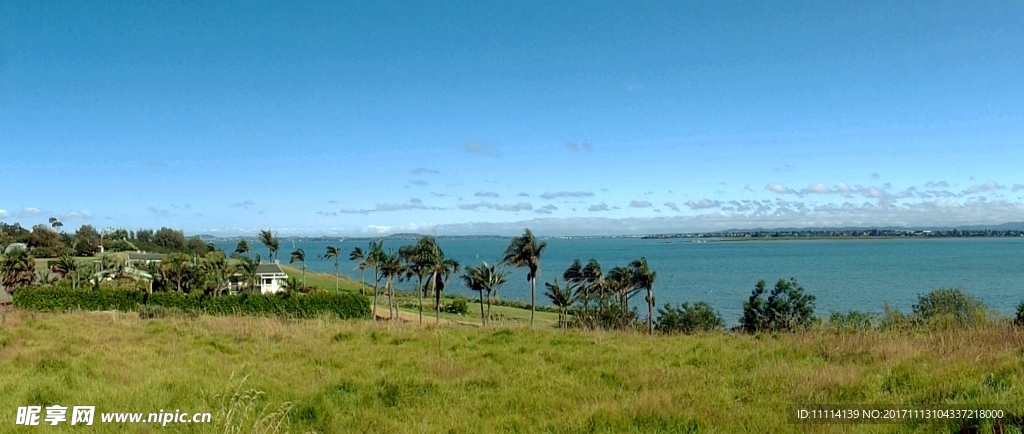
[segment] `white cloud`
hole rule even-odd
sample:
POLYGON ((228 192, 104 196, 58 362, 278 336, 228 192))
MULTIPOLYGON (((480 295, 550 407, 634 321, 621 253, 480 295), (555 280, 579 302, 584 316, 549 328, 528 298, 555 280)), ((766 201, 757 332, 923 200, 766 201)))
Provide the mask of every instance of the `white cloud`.
POLYGON ((822 183, 818 183, 813 185, 812 185, 805 190, 805 193, 816 194, 827 194, 832 192, 829 187, 822 183))
POLYGON ((61 215, 61 220, 67 220, 84 219, 86 220, 91 219, 95 216, 91 212, 86 210, 78 211, 71 212, 61 215))
POLYGON ((764 188, 777 194, 789 194, 793 193, 792 190, 778 183, 770 183, 764 188))
POLYGON ((542 214, 550 214, 554 211, 559 210, 556 206, 548 204, 534 211, 535 213, 542 214))
POLYGON ((411 172, 414 174, 437 174, 441 173, 439 171, 423 167, 418 167, 411 172))
POLYGON ((850 193, 853 191, 851 187, 847 184, 843 182, 839 182, 835 187, 835 191, 841 194, 845 195, 850 193))
POLYGON ((4 219, 5 218, 9 215, 7 211, 3 209, 0 209, 0 219, 4 219))
POLYGON ((1022 190, 1024 190, 1024 185, 1020 184, 1013 184, 1012 189, 1011 187, 1011 192, 1016 192, 1022 190))
POLYGON ((927 188, 947 188, 950 186, 948 182, 944 181, 930 181, 925 184, 926 189, 927 188))
POLYGON ((698 210, 705 209, 716 208, 721 206, 721 202, 716 200, 714 201, 707 199, 703 199, 697 202, 689 201, 684 204, 693 210, 698 210))
POLYGON ((594 212, 605 211, 609 211, 610 209, 607 205, 606 203, 602 202, 602 203, 589 206, 588 211, 594 212))
POLYGON ((229 207, 234 208, 240 208, 247 209, 255 205, 254 201, 250 199, 251 200, 247 200, 240 202, 236 202, 229 204, 229 207))
POLYGON ((976 185, 969 187, 962 192, 962 194, 968 195, 997 190, 1005 188, 996 182, 991 180, 983 184, 976 185))
POLYGON ((476 210, 482 208, 503 211, 516 212, 533 210, 532 204, 521 202, 514 204, 495 204, 487 202, 480 202, 473 204, 463 204, 458 206, 459 209, 468 210, 476 210))
POLYGON ((499 197, 499 194, 495 192, 486 191, 479 191, 474 194, 474 196, 479 197, 491 197, 495 198, 499 197))
POLYGON ((594 192, 574 191, 571 192, 567 191, 561 191, 552 193, 550 192, 541 194, 540 197, 548 200, 552 199, 570 197, 590 197, 594 196, 594 192))
POLYGON ((652 206, 651 202, 647 201, 644 201, 634 200, 630 202, 629 206, 635 208, 648 208, 652 206))
POLYGON ((24 208, 18 213, 19 217, 32 217, 40 215, 42 213, 41 209, 34 207, 28 207, 24 208))
POLYGON ((680 210, 678 206, 673 202, 667 202, 662 205, 664 206, 674 211, 675 211, 679 212, 680 210))

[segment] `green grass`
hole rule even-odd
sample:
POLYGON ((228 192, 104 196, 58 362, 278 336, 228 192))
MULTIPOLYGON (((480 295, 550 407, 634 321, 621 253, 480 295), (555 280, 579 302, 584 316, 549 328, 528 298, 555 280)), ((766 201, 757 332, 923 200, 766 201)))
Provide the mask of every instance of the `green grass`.
MULTIPOLYGON (((754 336, 724 333, 655 337, 626 333, 412 325, 322 319, 297 321, 249 317, 174 317, 146 320, 124 313, 41 314, 15 310, 8 313, 0 334, 0 420, 5 432, 34 432, 40 428, 14 427, 15 408, 26 404, 97 405, 97 412, 122 411, 154 412, 161 409, 214 413, 212 425, 125 426, 98 424, 87 432, 304 432, 473 433, 509 432, 570 433, 804 432, 958 432, 950 428, 928 424, 830 425, 790 425, 787 409, 793 403, 872 404, 1003 403, 1020 410, 1024 404, 1024 330, 1003 326, 929 333, 897 332, 832 333, 826 331, 754 336), (272 429, 254 428, 261 414, 272 429)), ((45 428, 46 432, 84 432, 67 424, 45 428)))

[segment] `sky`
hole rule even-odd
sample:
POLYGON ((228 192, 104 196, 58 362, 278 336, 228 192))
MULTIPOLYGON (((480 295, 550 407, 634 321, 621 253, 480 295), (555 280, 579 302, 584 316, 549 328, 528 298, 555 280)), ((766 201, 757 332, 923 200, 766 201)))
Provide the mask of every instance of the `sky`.
POLYGON ((233 2, 61 2, 12 0, 0 3, 0 221, 31 226, 56 216, 70 229, 86 223, 99 228, 175 227, 192 234, 239 235, 269 227, 282 235, 370 235, 407 232, 450 234, 513 234, 527 226, 544 235, 631 234, 784 227, 861 226, 951 226, 1024 221, 1024 8, 1021 1, 952 2, 508 1, 233 2))

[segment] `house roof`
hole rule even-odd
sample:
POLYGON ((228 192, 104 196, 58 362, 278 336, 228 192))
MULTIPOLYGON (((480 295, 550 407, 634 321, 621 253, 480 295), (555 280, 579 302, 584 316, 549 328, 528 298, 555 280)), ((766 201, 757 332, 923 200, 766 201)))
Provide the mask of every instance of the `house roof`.
POLYGON ((273 263, 262 263, 257 266, 256 274, 260 275, 269 274, 285 274, 281 267, 277 264, 273 263))
POLYGON ((167 256, 163 254, 153 253, 145 253, 130 252, 128 255, 128 261, 157 261, 162 260, 167 256))

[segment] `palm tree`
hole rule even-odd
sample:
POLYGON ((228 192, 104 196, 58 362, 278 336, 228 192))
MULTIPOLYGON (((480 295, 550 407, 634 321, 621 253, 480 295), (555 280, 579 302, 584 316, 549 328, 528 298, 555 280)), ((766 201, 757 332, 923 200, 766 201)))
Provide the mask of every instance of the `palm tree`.
POLYGON ((559 327, 566 327, 567 323, 567 311, 573 302, 573 293, 571 284, 567 283, 566 287, 562 288, 556 279, 550 283, 545 283, 547 290, 545 294, 559 310, 558 315, 558 321, 559 327))
POLYGON ((336 271, 336 292, 340 291, 339 290, 340 282, 339 259, 341 252, 339 248, 332 246, 327 246, 325 254, 321 257, 324 259, 334 259, 334 264, 336 271))
POLYGON ((646 295, 645 300, 648 306, 648 315, 647 322, 650 335, 654 333, 653 322, 653 308, 655 301, 653 291, 653 287, 656 277, 656 273, 649 268, 646 258, 642 256, 638 259, 633 261, 630 266, 636 284, 636 288, 646 290, 646 295))
POLYGON ((234 253, 239 256, 245 255, 244 256, 248 257, 251 250, 251 247, 248 242, 244 238, 238 242, 234 253))
POLYGON ((76 289, 79 278, 80 265, 69 255, 65 254, 60 256, 57 261, 52 267, 52 271, 57 274, 62 278, 68 278, 72 285, 72 289, 76 289))
POLYGON ((622 267, 614 267, 608 274, 605 280, 607 286, 607 290, 618 298, 618 304, 620 317, 618 326, 625 327, 629 316, 628 304, 628 300, 631 296, 635 287, 635 283, 634 274, 627 269, 622 267))
POLYGON ((583 269, 582 272, 584 281, 588 287, 587 291, 589 296, 593 296, 596 294, 600 303, 605 303, 607 294, 606 295, 605 281, 600 264, 596 259, 591 258, 583 269))
POLYGON ((404 246, 399 249, 399 255, 407 265, 406 270, 406 277, 409 278, 416 275, 417 279, 416 291, 418 295, 419 305, 419 323, 423 324, 423 294, 425 290, 423 283, 423 279, 430 270, 431 260, 435 250, 434 239, 423 235, 418 241, 416 245, 410 246, 404 246))
POLYGON ((381 266, 387 256, 383 250, 383 239, 380 239, 375 242, 370 242, 365 261, 367 267, 372 267, 374 270, 374 278, 373 297, 371 315, 373 315, 374 320, 376 320, 375 310, 377 303, 378 287, 381 277, 381 266))
POLYGON ((8 253, 0 263, 0 282, 11 295, 17 287, 30 285, 35 282, 37 276, 34 269, 34 259, 25 249, 15 249, 8 253))
POLYGON ((394 252, 384 255, 381 262, 378 266, 382 274, 386 280, 385 289, 388 294, 388 298, 390 319, 393 321, 398 319, 398 307, 395 300, 395 293, 393 283, 395 277, 399 277, 405 269, 401 259, 400 255, 394 252))
POLYGON ((474 291, 478 291, 480 295, 481 317, 483 327, 488 324, 490 315, 491 297, 492 290, 496 292, 507 280, 508 276, 507 271, 498 269, 494 266, 489 266, 485 261, 479 266, 475 267, 471 266, 466 266, 466 274, 462 275, 461 278, 465 286, 474 291), (484 312, 484 295, 485 291, 487 296, 487 313, 484 312))
POLYGON ((260 256, 257 254, 254 259, 247 257, 239 258, 239 262, 234 267, 235 272, 241 274, 243 288, 248 289, 255 289, 257 276, 256 273, 261 260, 260 256))
POLYGON ((436 323, 440 323, 441 299, 442 295, 451 275, 458 274, 461 268, 460 264, 453 259, 446 257, 444 253, 437 244, 435 239, 432 242, 432 249, 424 252, 424 266, 430 275, 428 283, 434 295, 435 301, 435 319, 436 323))
POLYGON ((261 230, 258 236, 259 241, 265 245, 268 249, 269 253, 269 258, 270 262, 274 262, 275 256, 279 249, 279 241, 276 235, 272 233, 270 229, 264 229, 266 230, 261 230))
POLYGON ((304 289, 306 285, 305 276, 305 272, 306 268, 305 261, 306 257, 303 249, 299 248, 292 252, 289 263, 301 262, 302 270, 302 286, 304 289))
POLYGON ((361 271, 361 277, 360 294, 363 294, 363 289, 365 285, 365 270, 368 266, 367 262, 365 261, 366 257, 363 250, 358 247, 354 247, 352 252, 349 255, 349 261, 360 261, 356 267, 361 271))
POLYGON ((200 263, 199 267, 202 273, 205 286, 207 287, 214 296, 220 296, 223 291, 230 272, 230 268, 223 252, 208 252, 200 263))
POLYGON ((188 279, 192 266, 191 262, 192 260, 188 255, 180 253, 171 253, 161 261, 159 265, 161 274, 167 279, 174 282, 177 292, 183 292, 183 283, 188 279))
POLYGON ((502 261, 506 264, 513 266, 517 268, 524 267, 528 267, 527 279, 531 287, 531 309, 530 326, 534 326, 535 309, 536 307, 535 292, 536 287, 535 282, 539 269, 540 258, 543 251, 547 246, 547 242, 537 242, 532 232, 527 228, 520 237, 514 237, 505 251, 502 261))
POLYGON ((588 313, 590 297, 588 292, 589 288, 586 284, 586 278, 584 275, 584 268, 579 259, 574 259, 570 266, 563 273, 563 278, 567 284, 575 287, 576 291, 575 296, 582 301, 584 314, 588 313))

